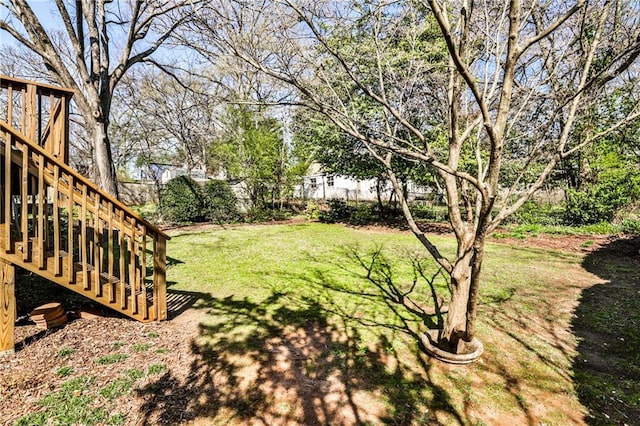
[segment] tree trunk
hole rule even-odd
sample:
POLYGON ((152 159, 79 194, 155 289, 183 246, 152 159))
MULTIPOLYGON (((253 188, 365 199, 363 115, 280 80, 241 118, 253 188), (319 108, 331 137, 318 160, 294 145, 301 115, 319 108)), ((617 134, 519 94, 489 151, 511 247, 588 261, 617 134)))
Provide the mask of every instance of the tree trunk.
POLYGON ((376 177, 376 194, 378 206, 379 210, 378 215, 379 220, 381 221, 384 219, 385 215, 384 208, 384 204, 382 200, 382 193, 381 195, 382 189, 382 180, 379 176, 377 179, 376 177))
POLYGON ((476 237, 476 240, 474 244, 474 254, 471 267, 471 273, 469 295, 467 305, 467 315, 466 332, 464 338, 465 341, 470 341, 474 338, 476 329, 475 327, 477 315, 477 308, 479 297, 479 288, 481 273, 481 269, 483 261, 485 237, 483 233, 482 235, 476 237))
MULTIPOLYGON (((474 250, 472 249, 467 251, 455 264, 453 270, 450 275, 452 293, 448 311, 441 336, 440 344, 443 349, 455 353, 459 352, 464 342, 472 340, 467 333, 470 295, 470 291, 472 287, 473 266, 475 258, 474 250)), ((478 303, 476 299, 473 303, 478 303)))
POLYGON ((92 134, 94 147, 96 171, 96 184, 102 189, 119 198, 119 193, 117 183, 117 178, 114 164, 113 163, 110 142, 108 136, 107 129, 108 123, 95 120, 97 121, 93 125, 92 134))
POLYGON ((440 346, 444 349, 453 353, 459 353, 464 350, 465 344, 472 341, 475 336, 475 327, 479 297, 479 288, 484 250, 485 238, 484 233, 476 234, 472 245, 456 263, 450 276, 452 294, 448 311, 441 337, 440 346))

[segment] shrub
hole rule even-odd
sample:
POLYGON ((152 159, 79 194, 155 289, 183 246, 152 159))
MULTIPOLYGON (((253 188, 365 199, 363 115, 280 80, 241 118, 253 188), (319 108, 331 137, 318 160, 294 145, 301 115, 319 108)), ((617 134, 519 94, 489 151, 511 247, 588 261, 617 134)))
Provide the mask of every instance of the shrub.
POLYGON ((634 219, 624 219, 621 224, 621 229, 625 234, 634 235, 640 235, 640 220, 634 219))
POLYGON ((246 217, 247 222, 264 222, 269 221, 270 218, 269 213, 264 207, 253 205, 247 210, 246 217))
POLYGON ((509 222, 521 225, 532 225, 555 226, 563 224, 563 215, 565 211, 564 207, 560 206, 556 206, 548 203, 540 203, 533 200, 529 200, 517 211, 509 218, 509 222))
POLYGON ((617 210, 630 203, 631 199, 629 192, 624 185, 611 181, 604 184, 593 186, 584 191, 569 190, 567 194, 567 201, 564 214, 565 223, 569 225, 578 225, 593 224, 601 222, 611 222, 617 210))
POLYGON ((328 223, 333 223, 338 222, 345 221, 349 219, 351 215, 350 209, 346 202, 338 199, 332 199, 327 202, 329 210, 320 212, 319 219, 321 222, 328 223))
POLYGON ((411 207, 411 211, 415 219, 419 219, 439 222, 448 221, 448 210, 446 206, 436 205, 431 206, 414 203, 411 207))
POLYGON ((589 163, 591 169, 582 185, 583 189, 579 191, 573 190, 568 191, 565 218, 566 223, 572 225, 579 225, 603 222, 611 222, 625 209, 632 207, 633 203, 640 199, 640 171, 637 166, 637 161, 620 150, 618 143, 604 139, 595 145, 589 163))
POLYGON ((308 219, 312 220, 316 220, 319 218, 320 214, 320 207, 316 202, 312 201, 307 201, 305 208, 305 215, 308 219))
POLYGON ((284 210, 273 209, 268 206, 262 205, 254 205, 248 209, 246 216, 248 222, 260 222, 281 221, 289 219, 291 216, 291 212, 284 210))
POLYGON ((207 218, 213 222, 224 223, 228 223, 238 221, 241 217, 237 205, 237 198, 228 182, 220 180, 214 180, 206 183, 204 188, 205 200, 204 212, 207 218))
POLYGON ((162 191, 160 199, 160 211, 163 218, 170 222, 178 223, 198 221, 204 219, 204 211, 202 190, 196 182, 191 178, 187 176, 177 176, 169 181, 162 191))
POLYGON ((356 225, 364 225, 369 224, 374 222, 379 218, 375 211, 377 206, 370 204, 362 203, 353 209, 349 219, 349 223, 356 225))

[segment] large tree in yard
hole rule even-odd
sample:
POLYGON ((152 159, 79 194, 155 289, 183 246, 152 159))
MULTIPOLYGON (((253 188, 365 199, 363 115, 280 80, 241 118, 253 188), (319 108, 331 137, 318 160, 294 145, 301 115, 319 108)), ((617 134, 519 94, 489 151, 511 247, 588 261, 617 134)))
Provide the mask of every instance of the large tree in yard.
POLYGON ((87 132, 93 143, 95 178, 99 186, 117 196, 117 184, 108 131, 113 96, 117 85, 132 66, 142 62, 153 62, 151 56, 173 35, 175 31, 193 11, 199 1, 187 0, 165 0, 157 1, 129 0, 121 1, 95 0, 55 1, 55 13, 48 16, 36 12, 26 0, 0 0, 0 10, 4 14, 0 19, 0 31, 11 35, 20 45, 40 58, 52 81, 76 91, 75 102, 84 120, 87 132), (57 24, 52 28, 51 19, 57 24))
POLYGON ((298 96, 289 101, 315 110, 348 135, 360 141, 370 155, 385 167, 411 230, 447 276, 452 291, 444 328, 431 342, 440 350, 460 354, 476 347, 476 319, 486 238, 498 225, 522 206, 543 184, 560 161, 598 139, 617 131, 639 117, 637 59, 640 52, 640 11, 635 3, 602 0, 546 1, 517 0, 503 1, 443 0, 418 1, 372 1, 284 0, 276 2, 211 2, 193 42, 202 48, 229 51, 269 76, 298 89, 298 96), (445 188, 449 219, 458 245, 453 255, 447 257, 419 227, 404 196, 393 161, 397 157, 429 167, 445 188), (624 109, 611 108, 610 95, 620 90, 627 93, 624 109), (608 112, 606 121, 601 121, 604 107, 608 112), (502 179, 509 164, 509 180, 502 179))

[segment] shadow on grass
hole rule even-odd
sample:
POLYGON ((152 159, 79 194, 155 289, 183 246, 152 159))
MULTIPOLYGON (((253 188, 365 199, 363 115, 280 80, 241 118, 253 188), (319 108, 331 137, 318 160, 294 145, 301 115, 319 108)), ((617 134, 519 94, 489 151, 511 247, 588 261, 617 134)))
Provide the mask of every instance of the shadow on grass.
POLYGON ((617 240, 587 256, 583 262, 584 268, 607 281, 586 289, 582 292, 572 325, 572 329, 579 340, 578 353, 573 364, 574 380, 580 401, 589 411, 587 422, 593 425, 626 424, 636 424, 640 419, 640 238, 617 240))
MULTIPOLYGON (((439 293, 437 280, 442 278, 441 271, 438 267, 434 273, 429 273, 422 260, 412 255, 406 254, 412 270, 410 279, 401 284, 394 266, 388 260, 380 246, 366 253, 362 253, 358 247, 346 247, 343 251, 343 263, 330 265, 348 277, 348 281, 355 281, 361 284, 354 286, 319 269, 303 274, 282 274, 283 278, 304 282, 316 297, 327 301, 328 311, 339 316, 359 323, 365 326, 380 326, 384 328, 398 330, 418 340, 418 327, 413 327, 411 323, 422 324, 428 328, 441 328, 444 323, 444 315, 447 311, 443 298, 439 293), (384 314, 367 318, 358 308, 351 315, 347 310, 341 309, 341 304, 332 299, 336 296, 358 300, 362 303, 381 306, 384 314), (424 283, 429 287, 426 298, 422 293, 424 283), (381 318, 391 319, 391 322, 380 322, 381 318)), ((317 259, 310 258, 314 262, 319 263, 317 259)))
MULTIPOLYGON (((136 392, 145 402, 139 413, 143 424, 170 424, 197 419, 206 419, 220 423, 306 424, 430 424, 475 424, 483 411, 477 400, 494 403, 485 388, 509 400, 495 402, 521 424, 536 425, 540 423, 532 409, 536 402, 523 395, 534 386, 544 387, 561 376, 563 382, 571 380, 566 371, 569 355, 563 365, 540 350, 539 363, 551 367, 552 372, 532 372, 524 379, 509 355, 488 353, 480 363, 458 369, 459 374, 449 374, 451 367, 438 364, 423 353, 418 334, 426 329, 440 326, 446 309, 438 292, 446 289, 437 273, 427 274, 428 267, 416 259, 410 259, 410 268, 400 275, 393 264, 385 259, 380 249, 365 253, 355 249, 346 249, 339 264, 328 265, 314 259, 309 263, 316 266, 302 273, 272 272, 282 284, 262 300, 229 297, 215 298, 208 294, 180 292, 183 297, 198 301, 193 308, 207 313, 206 320, 200 324, 198 336, 191 343, 192 361, 186 374, 170 371, 136 392)), ((508 327, 519 319, 514 314, 502 321, 496 316, 496 332, 524 351, 536 349, 508 327)), ((502 311, 513 295, 511 291, 504 297, 485 304, 489 313, 502 311)))
POLYGON ((361 256, 350 259, 350 267, 362 268, 360 274, 371 277, 372 292, 356 291, 348 294, 348 289, 314 271, 308 276, 283 276, 281 280, 305 284, 299 293, 291 283, 286 291, 273 289, 268 297, 260 301, 230 297, 216 298, 207 294, 180 292, 182 297, 198 301, 193 308, 207 313, 207 319, 199 325, 198 337, 191 342, 193 360, 185 379, 171 371, 136 392, 146 401, 139 411, 144 424, 173 424, 198 418, 214 418, 219 422, 278 424, 442 424, 467 424, 470 420, 454 406, 449 392, 430 376, 432 367, 418 345, 417 333, 425 321, 434 324, 434 313, 430 315, 408 300, 410 293, 395 287, 391 275, 384 276, 385 270, 374 272, 375 258, 370 264, 361 256), (362 304, 373 303, 374 298, 388 309, 383 318, 368 320, 362 316, 358 307, 362 304), (352 310, 343 306, 345 296, 357 301, 352 310), (415 360, 413 366, 406 362, 405 355, 415 360), (409 350, 401 342, 410 341, 409 350))
MULTIPOLYGON (((420 423, 439 424, 433 414, 443 411, 456 419, 458 424, 466 423, 452 405, 447 391, 412 374, 398 357, 393 344, 384 333, 379 333, 377 342, 364 342, 357 327, 349 326, 349 318, 342 318, 336 323, 330 324, 324 307, 310 299, 295 307, 289 306, 289 294, 275 292, 258 304, 247 299, 236 300, 231 297, 219 299, 200 294, 194 294, 200 301, 197 308, 207 310, 212 322, 199 325, 199 339, 192 342, 191 349, 195 356, 185 382, 169 373, 137 392, 146 401, 141 410, 145 417, 144 423, 174 424, 178 421, 206 417, 225 422, 295 423, 308 425, 325 424, 363 424, 367 423, 400 424, 420 423), (369 393, 386 395, 386 404, 367 400, 369 393), (426 401, 422 398, 424 388, 429 388, 431 399, 426 401)), ((430 366, 423 362, 422 366, 427 372, 430 366)))

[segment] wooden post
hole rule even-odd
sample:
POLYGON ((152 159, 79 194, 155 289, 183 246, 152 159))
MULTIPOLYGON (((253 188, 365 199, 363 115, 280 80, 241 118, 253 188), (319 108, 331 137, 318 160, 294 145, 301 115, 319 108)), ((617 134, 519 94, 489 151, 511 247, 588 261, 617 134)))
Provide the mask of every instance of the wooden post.
POLYGON ((16 314, 15 283, 15 270, 14 265, 0 259, 0 355, 10 354, 14 353, 15 338, 14 333, 16 314))
POLYGON ((30 256, 29 237, 29 216, 28 212, 29 206, 29 168, 30 152, 29 145, 25 144, 23 146, 23 156, 21 184, 21 225, 20 223, 22 246, 22 253, 23 261, 27 262, 30 256))
POLYGON ((5 171, 4 180, 4 200, 3 204, 4 212, 4 225, 5 241, 3 242, 7 253, 12 251, 12 245, 11 224, 12 220, 11 215, 12 193, 11 195, 12 187, 12 144, 13 136, 9 133, 7 133, 5 141, 5 158, 4 167, 5 171))
POLYGON ((159 321, 167 319, 166 283, 166 240, 160 234, 154 238, 154 299, 155 319, 159 321))
POLYGON ((65 95, 62 99, 62 109, 61 113, 62 121, 62 133, 61 144, 62 144, 61 151, 62 149, 61 155, 62 159, 65 164, 69 164, 69 104, 71 99, 71 95, 65 95))
POLYGON ((147 230, 146 226, 142 226, 141 229, 142 234, 141 261, 141 288, 142 308, 142 312, 145 319, 148 318, 149 310, 147 304, 146 274, 147 270, 146 249, 147 251, 147 230))
POLYGON ((24 126, 22 130, 29 140, 36 144, 40 141, 37 140, 38 135, 37 122, 37 87, 33 84, 27 85, 26 99, 22 99, 26 106, 26 130, 24 126))
POLYGON ((9 126, 14 127, 13 112, 13 86, 9 84, 7 94, 7 122, 9 126))

